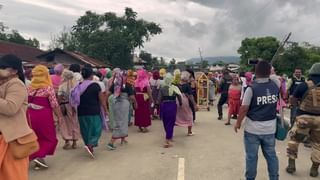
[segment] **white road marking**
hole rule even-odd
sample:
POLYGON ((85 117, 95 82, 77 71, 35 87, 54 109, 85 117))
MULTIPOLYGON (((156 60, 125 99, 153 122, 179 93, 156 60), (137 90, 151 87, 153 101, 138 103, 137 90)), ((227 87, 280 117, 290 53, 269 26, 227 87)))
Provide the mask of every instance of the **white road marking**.
POLYGON ((178 165, 178 171, 177 180, 184 180, 185 178, 185 174, 184 176, 185 170, 185 159, 183 158, 179 158, 178 165))

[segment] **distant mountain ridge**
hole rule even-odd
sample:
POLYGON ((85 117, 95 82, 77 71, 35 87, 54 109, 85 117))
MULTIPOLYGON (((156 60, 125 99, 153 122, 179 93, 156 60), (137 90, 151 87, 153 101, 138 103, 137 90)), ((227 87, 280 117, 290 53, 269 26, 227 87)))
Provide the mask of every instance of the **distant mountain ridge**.
MULTIPOLYGON (((218 56, 214 57, 203 57, 203 60, 209 61, 208 62, 210 65, 218 62, 221 61, 225 62, 226 64, 231 63, 235 63, 239 64, 240 62, 240 57, 234 56, 218 56)), ((192 58, 188 60, 186 60, 187 65, 188 64, 197 63, 201 61, 200 57, 198 58, 192 58)))

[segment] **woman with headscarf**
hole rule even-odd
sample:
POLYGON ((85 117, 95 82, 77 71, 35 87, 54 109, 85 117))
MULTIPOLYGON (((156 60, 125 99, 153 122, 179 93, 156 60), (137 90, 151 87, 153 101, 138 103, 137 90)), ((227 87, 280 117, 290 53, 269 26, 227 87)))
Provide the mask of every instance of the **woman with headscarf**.
POLYGON ((99 84, 94 81, 93 80, 94 73, 91 67, 84 67, 82 70, 82 74, 84 81, 75 86, 71 91, 70 98, 70 103, 72 107, 77 108, 78 119, 80 127, 80 132, 85 145, 85 149, 90 156, 94 159, 94 148, 98 146, 98 143, 102 133, 102 129, 106 129, 105 118, 107 110, 106 101, 105 97, 99 84))
POLYGON ((53 111, 58 119, 58 123, 62 121, 62 117, 58 102, 56 96, 55 90, 53 89, 51 79, 49 73, 48 68, 42 65, 37 65, 32 71, 32 78, 31 83, 27 90, 29 96, 28 100, 29 104, 28 113, 30 120, 32 129, 33 129, 38 137, 38 141, 40 145, 40 150, 30 156, 30 160, 32 160, 36 163, 34 169, 38 170, 42 168, 49 168, 44 159, 48 155, 53 155, 55 151, 58 141, 56 135, 56 133, 53 116, 53 111))
POLYGON ((0 60, 0 180, 28 180, 28 173, 29 159, 28 155, 21 158, 17 158, 13 155, 11 143, 14 143, 31 134, 32 134, 32 130, 28 125, 26 116, 27 104, 27 92, 24 83, 25 78, 24 77, 22 67, 22 61, 17 57, 13 55, 4 55, 0 60))
POLYGON ((58 96, 60 107, 63 117, 64 115, 64 120, 60 122, 59 127, 60 125, 60 129, 63 139, 65 140, 65 144, 62 148, 66 150, 71 149, 76 149, 77 147, 77 140, 79 139, 80 133, 79 125, 77 115, 75 109, 74 110, 70 104, 69 99, 70 93, 72 89, 76 85, 77 81, 74 78, 74 74, 73 72, 66 69, 65 69, 62 74, 62 83, 59 87, 58 96), (72 145, 69 143, 72 142, 72 145))
POLYGON ((214 74, 211 72, 208 73, 209 85, 209 105, 213 105, 214 99, 215 99, 216 83, 216 79, 214 78, 214 74))
MULTIPOLYGON (((130 68, 127 72, 127 83, 129 83, 133 88, 134 86, 134 84, 136 80, 136 76, 134 74, 136 73, 132 70, 130 68)), ((134 114, 133 106, 131 103, 129 113, 128 119, 129 117, 129 126, 132 126, 133 123, 131 122, 133 118, 134 114)))
MULTIPOLYGON (((152 97, 155 101, 158 97, 159 92, 161 85, 161 83, 159 71, 155 70, 153 73, 153 75, 150 81, 150 85, 152 93, 152 97)), ((155 105, 153 104, 151 112, 153 116, 153 118, 154 118, 158 117, 159 113, 159 108, 155 108, 155 105)))
POLYGON ((127 82, 133 87, 134 87, 136 78, 134 76, 134 71, 130 69, 127 71, 127 82))
POLYGON ((172 84, 173 80, 173 76, 169 73, 167 73, 164 79, 164 83, 159 92, 159 95, 157 101, 157 106, 160 106, 160 117, 163 122, 165 133, 166 131, 166 136, 164 146, 164 148, 168 148, 172 146, 171 142, 173 137, 173 133, 176 120, 177 107, 176 98, 178 98, 179 104, 181 107, 182 105, 182 101, 181 96, 182 94, 178 87, 172 84))
POLYGON ((236 117, 238 116, 241 104, 241 93, 242 87, 238 76, 234 74, 233 76, 232 74, 232 83, 229 88, 228 93, 228 119, 225 125, 231 125, 230 121, 231 121, 232 116, 236 117))
MULTIPOLYGON (((134 75, 135 72, 133 70, 129 69, 127 72, 127 83, 128 83, 133 87, 134 87, 136 78, 134 75)), ((128 122, 129 126, 132 126, 133 122, 132 124, 132 121, 134 117, 134 109, 132 104, 131 103, 128 117, 128 122)))
MULTIPOLYGON (((112 93, 110 93, 111 86, 113 85, 115 78, 116 73, 122 70, 118 68, 114 68, 112 72, 111 77, 108 82, 108 88, 109 86, 108 90, 107 95, 109 117, 109 121, 108 125, 110 130, 113 131, 114 127, 113 110, 113 106, 112 108, 114 96, 112 93)), ((130 117, 130 114, 129 115, 130 117)))
POLYGON ((176 124, 177 125, 181 127, 186 127, 188 128, 188 132, 187 134, 188 136, 192 136, 193 135, 192 128, 193 124, 193 120, 192 107, 195 109, 197 109, 197 105, 195 101, 193 96, 191 87, 189 83, 190 79, 190 75, 187 71, 183 71, 181 74, 181 80, 178 84, 178 86, 182 94, 181 95, 182 101, 182 105, 177 109, 176 124))
POLYGON ((128 136, 128 117, 130 105, 130 100, 132 104, 133 102, 133 106, 136 107, 136 103, 134 95, 133 88, 128 82, 127 84, 127 75, 125 71, 121 71, 118 67, 114 70, 114 74, 113 83, 110 89, 108 94, 113 96, 111 96, 112 99, 108 102, 112 104, 111 105, 112 109, 109 109, 109 110, 112 115, 113 126, 112 135, 111 139, 107 146, 108 150, 115 150, 116 148, 117 147, 113 144, 115 143, 117 139, 121 139, 121 144, 126 144, 128 143, 126 139, 128 136))
POLYGON ((159 70, 160 75, 160 79, 163 80, 167 72, 166 73, 166 69, 162 68, 159 70))
POLYGON ((83 80, 83 78, 80 72, 81 72, 81 68, 79 64, 71 64, 69 68, 69 70, 73 72, 74 76, 73 74, 75 80, 78 82, 84 81, 83 80))
POLYGON ((173 73, 174 77, 173 84, 177 86, 180 84, 181 78, 181 73, 180 69, 175 69, 173 73))
POLYGON ((55 65, 54 69, 54 73, 55 74, 51 75, 51 79, 53 86, 54 89, 56 93, 57 93, 62 80, 62 77, 61 76, 64 69, 64 66, 62 64, 58 64, 56 65, 55 65))
MULTIPOLYGON (((190 69, 185 70, 188 72, 189 72, 190 76, 190 81, 189 83, 191 87, 193 96, 195 100, 196 103, 197 101, 197 83, 194 71, 190 69)), ((196 119, 196 108, 195 110, 193 106, 191 106, 193 115, 193 121, 197 120, 196 119)))
POLYGON ((253 73, 251 72, 245 72, 244 75, 244 77, 240 77, 242 82, 241 98, 240 98, 241 100, 241 102, 244 96, 245 91, 248 87, 252 85, 253 79, 253 73))
POLYGON ((139 69, 137 73, 137 79, 135 83, 135 96, 137 103, 137 108, 135 111, 135 126, 139 127, 140 132, 148 132, 148 131, 147 127, 151 126, 151 117, 150 108, 153 101, 151 90, 148 78, 148 75, 146 71, 142 69, 139 69))

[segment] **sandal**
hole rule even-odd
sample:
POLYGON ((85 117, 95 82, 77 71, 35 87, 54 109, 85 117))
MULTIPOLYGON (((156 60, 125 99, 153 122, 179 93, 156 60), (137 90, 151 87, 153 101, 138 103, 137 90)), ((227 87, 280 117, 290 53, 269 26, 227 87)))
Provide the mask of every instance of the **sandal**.
POLYGON ((49 168, 49 167, 46 163, 44 159, 39 159, 41 158, 33 160, 36 164, 37 165, 41 168, 49 168))
POLYGON ((107 146, 108 149, 111 150, 116 150, 116 146, 112 145, 114 144, 109 143, 107 146))
POLYGON ((122 140, 121 143, 121 145, 127 145, 128 143, 128 141, 126 140, 122 140))
POLYGON ((194 136, 194 134, 195 133, 191 132, 186 135, 188 136, 194 136))
POLYGON ((162 147, 167 148, 169 148, 173 146, 172 144, 166 144, 162 147))
POLYGON ((33 169, 36 171, 41 170, 41 166, 40 166, 37 164, 36 163, 33 169))
POLYGON ((92 148, 88 146, 84 146, 84 147, 86 151, 90 156, 93 160, 95 157, 93 153, 93 149, 92 148))
POLYGON ((63 146, 64 151, 65 150, 70 150, 73 146, 71 144, 67 143, 63 146))
POLYGON ((77 143, 73 143, 72 145, 72 149, 77 149, 77 143))

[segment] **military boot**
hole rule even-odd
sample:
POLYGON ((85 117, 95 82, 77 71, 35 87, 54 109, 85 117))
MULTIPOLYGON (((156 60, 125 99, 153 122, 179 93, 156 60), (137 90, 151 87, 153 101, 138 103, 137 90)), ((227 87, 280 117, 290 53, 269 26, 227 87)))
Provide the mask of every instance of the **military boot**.
POLYGON ((288 165, 286 169, 287 173, 292 174, 296 171, 295 160, 296 159, 293 159, 289 158, 288 161, 288 165))
POLYGON ((310 176, 313 177, 317 177, 319 173, 318 172, 319 166, 320 164, 318 163, 313 162, 312 166, 310 170, 310 176))

